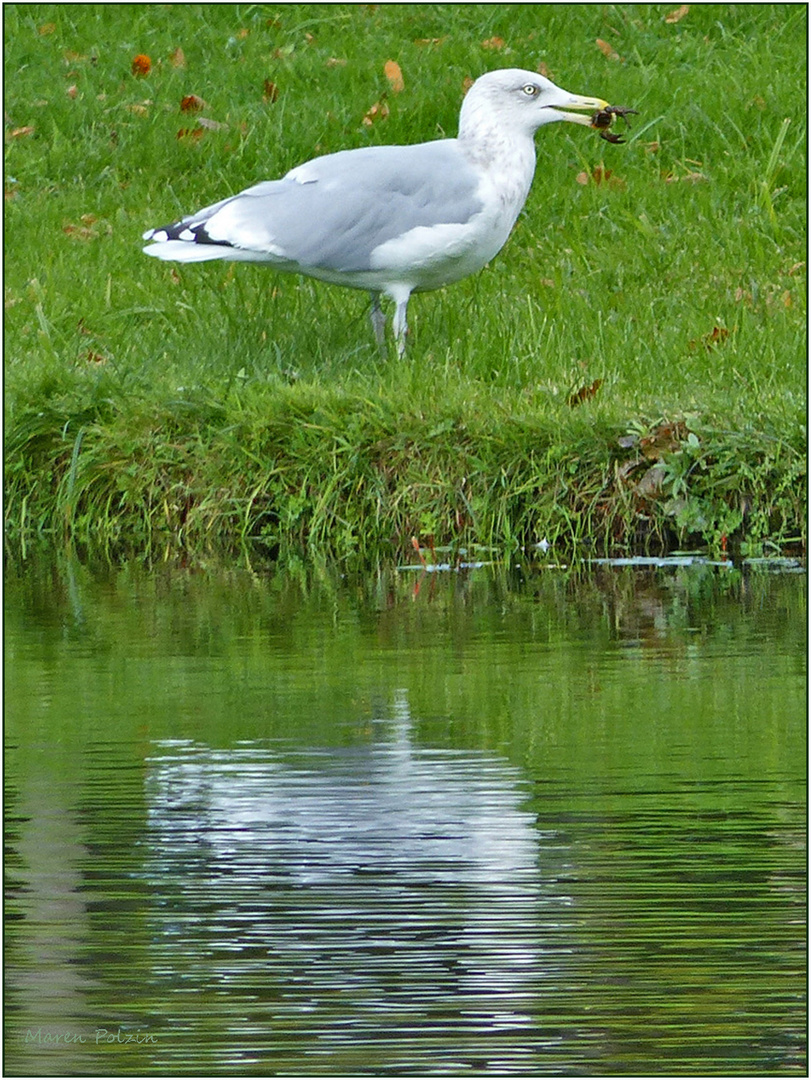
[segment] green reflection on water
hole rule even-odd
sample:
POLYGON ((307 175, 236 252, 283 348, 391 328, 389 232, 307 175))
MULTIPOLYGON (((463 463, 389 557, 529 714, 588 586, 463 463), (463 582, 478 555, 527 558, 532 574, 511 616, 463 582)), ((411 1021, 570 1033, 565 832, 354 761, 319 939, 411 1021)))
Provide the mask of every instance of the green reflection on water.
MULTIPOLYGON (((390 571, 357 579, 123 568, 98 574, 70 562, 9 572, 6 587, 6 761, 10 888, 8 1066, 36 1072, 277 1071, 332 1074, 459 1067, 538 1071, 689 1073, 804 1071, 805 592, 798 578, 719 573, 709 568, 649 572, 604 570, 584 578, 550 573, 519 583, 489 572, 416 580, 390 571), (309 885, 297 851, 319 837, 316 826, 285 854, 293 881, 272 921, 265 922, 264 878, 248 874, 243 898, 248 924, 227 913, 229 888, 208 879, 222 851, 210 820, 214 789, 227 818, 251 768, 270 786, 283 781, 294 806, 314 792, 309 817, 351 821, 346 792, 389 793, 388 753, 401 741, 418 764, 421 786, 402 788, 404 821, 427 790, 481 843, 483 834, 463 797, 516 825, 538 848, 530 898, 506 878, 496 906, 518 938, 503 937, 505 956, 536 950, 512 1017, 494 985, 495 1005, 451 982, 422 1000, 437 975, 422 953, 395 955, 358 997, 359 971, 382 963, 366 941, 350 937, 333 968, 346 983, 327 999, 316 975, 300 974, 272 935, 289 926, 302 894, 318 912, 358 902, 357 892, 309 885), (153 787, 175 756, 208 790, 199 806, 165 809, 153 787), (203 896, 166 839, 179 811, 188 831, 198 829, 208 890, 203 896), (210 945, 191 932, 205 911, 230 960, 214 979, 210 945), (267 962, 268 941, 276 951, 275 1000, 256 985, 251 949, 267 962), (84 1034, 87 1041, 44 1045, 36 1032, 84 1034), (329 771, 344 752, 359 753, 336 780, 329 771), (492 786, 471 787, 479 761, 492 786), (407 1012, 409 1023, 394 1022, 385 1002, 407 1012), (99 1027, 124 1038, 95 1045, 99 1027), (157 1043, 125 1041, 134 1032, 154 1034, 157 1043), (396 989, 410 957, 408 990, 396 989)), ((441 897, 476 940, 485 941, 486 894, 471 884, 441 897)), ((392 932, 405 919, 382 837, 380 875, 364 885, 361 904, 389 906, 392 932)), ((420 932, 434 935, 451 971, 464 957, 432 907, 420 932)), ((270 826, 242 835, 228 872, 266 851, 270 826)), ((405 891, 410 906, 423 887, 412 880, 405 891)))

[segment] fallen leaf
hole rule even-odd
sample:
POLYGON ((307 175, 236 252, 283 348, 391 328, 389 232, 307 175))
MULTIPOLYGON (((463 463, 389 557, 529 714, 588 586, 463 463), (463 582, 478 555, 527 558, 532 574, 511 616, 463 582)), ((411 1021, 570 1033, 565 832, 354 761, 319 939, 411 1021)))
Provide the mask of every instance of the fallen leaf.
POLYGON ((499 51, 504 48, 505 42, 503 38, 496 36, 481 42, 481 47, 490 50, 499 51))
POLYGON ((103 364, 107 363, 107 358, 98 353, 88 350, 84 357, 85 361, 89 363, 99 364, 103 364))
POLYGON ((666 453, 672 453, 678 449, 688 434, 686 426, 682 421, 671 422, 665 421, 658 425, 650 433, 639 440, 639 449, 644 456, 652 460, 658 460, 666 453))
POLYGON ((467 94, 473 84, 475 80, 470 76, 466 76, 463 81, 462 88, 463 86, 463 94, 467 94))
POLYGON ((77 97, 78 91, 76 84, 73 84, 66 89, 66 93, 71 99, 75 99, 77 97))
POLYGON ((276 84, 269 79, 265 79, 263 83, 263 99, 268 103, 274 103, 279 98, 279 90, 276 84))
POLYGON ((583 386, 571 394, 567 398, 567 404, 571 407, 575 407, 590 399, 594 398, 600 388, 603 384, 603 379, 596 379, 591 385, 583 386))
POLYGON ((653 142, 643 143, 642 146, 645 151, 649 153, 655 153, 659 151, 660 147, 660 143, 657 141, 651 141, 653 142))
POLYGON ((169 59, 171 66, 177 69, 181 69, 186 67, 186 60, 184 52, 182 48, 178 47, 173 52, 169 54, 169 59))
POLYGON ((89 240, 94 238, 98 235, 95 230, 88 226, 69 223, 62 227, 62 230, 65 234, 81 240, 89 240))
POLYGON ((139 116, 146 116, 148 113, 148 107, 152 102, 146 102, 144 103, 140 103, 128 104, 124 106, 127 111, 139 116))
POLYGON ((701 345, 710 350, 724 342, 729 337, 729 329, 715 325, 711 331, 701 336, 701 339, 694 339, 688 342, 688 347, 692 350, 696 349, 701 345))
POLYGON ((13 129, 7 134, 7 138, 16 138, 29 135, 33 133, 35 129, 33 125, 25 126, 13 129))
POLYGON ((228 129, 228 124, 220 122, 204 117, 200 117, 198 121, 199 126, 206 129, 216 131, 228 129))
POLYGON ((596 41, 597 46, 606 58, 613 61, 619 61, 622 59, 619 55, 608 42, 607 42, 599 38, 596 41))
POLYGON ((248 37, 250 32, 249 28, 241 28, 235 35, 237 39, 245 40, 248 37))
POLYGON ((690 9, 690 5, 684 4, 666 15, 664 19, 665 23, 670 24, 674 24, 678 22, 688 14, 690 9))
POLYGON ((615 176, 612 171, 601 165, 596 167, 590 172, 584 171, 578 174, 576 178, 576 182, 584 186, 593 183, 596 185, 608 184, 611 188, 625 188, 625 182, 622 178, 615 176))
POLYGON ((384 73, 389 83, 392 93, 401 93, 405 88, 402 72, 399 64, 393 60, 387 60, 384 65, 384 73))
POLYGON ((788 309, 792 307, 793 303, 791 293, 788 289, 782 293, 781 299, 784 307, 788 309))
POLYGON ((206 108, 206 102, 200 97, 194 94, 190 94, 183 97, 180 104, 180 112, 197 112, 206 108))
POLYGON ((389 114, 389 109, 386 101, 382 99, 374 103, 364 116, 361 121, 364 126, 371 127, 374 122, 379 119, 386 119, 389 114))
POLYGON ((46 36, 52 34, 56 29, 56 23, 50 22, 41 25, 38 29, 39 36, 46 36))
POLYGON ((150 58, 144 54, 137 54, 132 61, 132 74, 137 77, 141 77, 146 76, 150 72, 152 64, 150 58))
POLYGON ((547 78, 552 78, 551 72, 547 65, 543 60, 537 66, 536 70, 540 74, 547 78))
POLYGON ((695 183, 707 181, 707 176, 699 172, 689 172, 681 176, 676 175, 671 172, 665 172, 661 175, 666 183, 682 182, 695 183))
POLYGON ((662 492, 665 473, 665 467, 661 462, 648 468, 635 487, 636 493, 643 498, 650 498, 659 494, 662 492))
POLYGON ((178 130, 176 137, 178 140, 185 139, 199 140, 205 132, 202 126, 198 126, 197 128, 193 129, 182 128, 178 130))

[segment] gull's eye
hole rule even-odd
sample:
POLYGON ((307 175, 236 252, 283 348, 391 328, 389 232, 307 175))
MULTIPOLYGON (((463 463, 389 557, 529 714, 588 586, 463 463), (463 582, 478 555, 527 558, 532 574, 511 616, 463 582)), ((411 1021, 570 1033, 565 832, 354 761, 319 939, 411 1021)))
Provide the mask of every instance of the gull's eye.
POLYGON ((530 97, 535 97, 539 92, 539 87, 534 84, 526 84, 522 89, 523 93, 530 97))

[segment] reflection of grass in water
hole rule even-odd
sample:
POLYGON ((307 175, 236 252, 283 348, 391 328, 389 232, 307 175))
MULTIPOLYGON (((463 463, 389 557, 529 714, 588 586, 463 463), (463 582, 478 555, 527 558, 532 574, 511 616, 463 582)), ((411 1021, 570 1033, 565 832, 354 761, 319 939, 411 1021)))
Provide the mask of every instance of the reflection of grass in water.
POLYGON ((202 9, 11 8, 7 20, 8 113, 18 134, 8 142, 7 256, 7 521, 12 534, 25 539, 38 531, 153 552, 262 538, 273 553, 305 543, 344 556, 407 546, 411 535, 499 544, 588 539, 630 547, 691 537, 715 543, 739 528, 751 545, 793 539, 804 526, 804 189, 796 170, 805 130, 793 74, 801 61, 803 13, 792 8, 694 8, 677 24, 665 24, 661 10, 623 9, 609 32, 597 7, 545 9, 542 57, 562 86, 638 108, 626 147, 610 147, 586 130, 546 129, 537 138, 539 167, 527 206, 505 251, 480 275, 412 302, 412 337, 405 363, 377 355, 366 320, 366 296, 252 266, 177 267, 153 264, 140 255, 140 232, 323 152, 370 143, 414 142, 454 132, 463 78, 497 66, 539 63, 537 19, 531 8, 333 8, 285 7, 273 20, 211 5, 202 9), (682 436, 634 469, 639 443, 619 447, 618 439, 660 431, 662 418, 686 421, 682 436), (387 86, 383 63, 396 55, 406 90, 388 96, 389 117, 366 128, 360 120, 387 86), (196 123, 177 107, 190 91, 209 103, 204 115, 228 126, 189 141, 175 136, 196 123), (597 37, 611 37, 623 65, 582 47, 597 37), (151 55, 152 71, 143 79, 130 74, 135 52, 151 55), (768 84, 752 89, 751 70, 769 70, 768 84), (277 101, 262 100, 268 76, 280 90, 277 101), (510 52, 481 48, 502 37, 510 52), (170 62, 180 43, 186 67, 170 62))

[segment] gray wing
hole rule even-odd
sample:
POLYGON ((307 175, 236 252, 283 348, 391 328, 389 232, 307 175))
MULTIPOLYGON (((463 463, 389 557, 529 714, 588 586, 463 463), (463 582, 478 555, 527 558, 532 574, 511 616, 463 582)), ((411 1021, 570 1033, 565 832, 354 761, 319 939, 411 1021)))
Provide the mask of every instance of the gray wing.
POLYGON ((160 242, 179 240, 195 244, 215 245, 266 257, 269 262, 340 272, 357 272, 371 269, 370 256, 376 247, 419 226, 466 222, 484 206, 478 192, 480 175, 460 151, 456 140, 443 140, 410 146, 373 147, 344 151, 317 158, 292 170, 281 180, 258 183, 233 197, 214 204, 172 226, 146 234, 146 238, 160 242))

